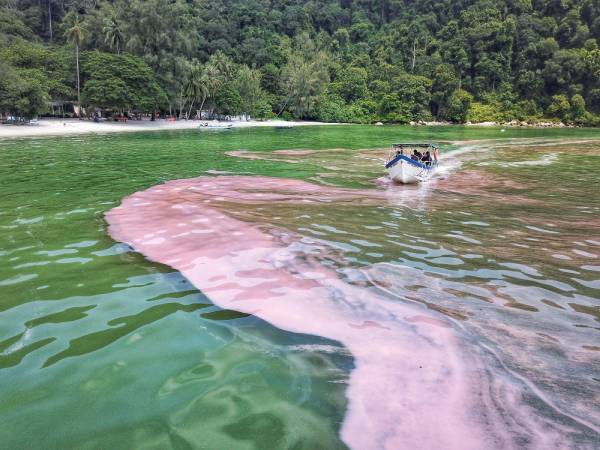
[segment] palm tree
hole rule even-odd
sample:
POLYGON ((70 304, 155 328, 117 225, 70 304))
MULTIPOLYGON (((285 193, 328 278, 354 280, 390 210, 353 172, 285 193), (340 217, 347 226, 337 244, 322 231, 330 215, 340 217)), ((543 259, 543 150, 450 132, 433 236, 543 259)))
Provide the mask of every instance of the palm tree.
POLYGON ((118 54, 120 54, 120 49, 124 41, 124 37, 118 22, 114 15, 110 19, 105 20, 105 25, 102 30, 105 35, 105 42, 112 48, 116 48, 118 54))
POLYGON ((206 68, 205 72, 207 79, 207 84, 209 92, 210 97, 214 96, 220 87, 222 82, 219 69, 214 65, 208 64, 206 68))
POLYGON ((72 19, 71 26, 65 31, 65 36, 70 43, 75 46, 76 52, 76 59, 77 81, 77 93, 78 107, 81 103, 80 96, 80 80, 79 57, 79 49, 82 44, 84 37, 84 31, 81 23, 77 14, 74 14, 72 19))
POLYGON ((217 66, 209 62, 206 67, 205 72, 206 84, 207 94, 207 98, 214 98, 221 87, 224 81, 221 77, 221 73, 217 66))
POLYGON ((200 111, 209 95, 209 87, 206 73, 204 69, 201 65, 196 65, 192 67, 190 76, 185 88, 185 94, 190 100, 190 104, 187 117, 189 118, 195 101, 197 100, 201 100, 200 111))
POLYGON ((234 77, 235 67, 232 60, 226 55, 221 51, 219 50, 209 58, 209 64, 217 70, 221 78, 229 81, 234 77))

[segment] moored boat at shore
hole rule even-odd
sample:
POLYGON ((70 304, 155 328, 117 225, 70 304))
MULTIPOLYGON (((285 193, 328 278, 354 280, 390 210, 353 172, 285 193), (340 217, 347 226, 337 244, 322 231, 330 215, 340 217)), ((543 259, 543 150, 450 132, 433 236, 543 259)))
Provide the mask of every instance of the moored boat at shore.
POLYGON ((233 128, 233 124, 229 123, 209 122, 202 122, 201 121, 199 129, 213 129, 224 130, 228 130, 233 128))
POLYGON ((392 181, 404 184, 415 183, 425 181, 430 178, 437 168, 439 155, 437 145, 422 143, 394 143, 391 147, 385 166, 392 181))

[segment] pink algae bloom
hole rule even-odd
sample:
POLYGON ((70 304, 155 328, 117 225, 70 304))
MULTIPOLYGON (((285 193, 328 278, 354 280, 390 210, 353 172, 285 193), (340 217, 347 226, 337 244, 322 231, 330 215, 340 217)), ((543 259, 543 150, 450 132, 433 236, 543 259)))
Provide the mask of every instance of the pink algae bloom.
POLYGON ((477 352, 468 352, 458 326, 448 318, 413 303, 395 299, 381 290, 342 280, 336 271, 321 264, 318 257, 304 251, 298 244, 300 237, 286 230, 266 224, 251 223, 231 216, 227 209, 244 210, 246 206, 279 202, 304 204, 308 202, 326 203, 343 201, 364 202, 382 201, 387 196, 383 190, 361 191, 320 186, 301 181, 258 177, 219 176, 172 181, 126 197, 121 205, 105 214, 113 239, 127 243, 150 260, 169 265, 178 270, 218 306, 252 314, 284 330, 315 335, 339 341, 352 353, 355 363, 347 391, 349 406, 341 431, 342 439, 353 449, 450 449, 517 448, 512 430, 517 428, 527 436, 529 448, 559 448, 564 446, 556 433, 548 429, 522 405, 517 387, 500 380, 493 380, 477 352))

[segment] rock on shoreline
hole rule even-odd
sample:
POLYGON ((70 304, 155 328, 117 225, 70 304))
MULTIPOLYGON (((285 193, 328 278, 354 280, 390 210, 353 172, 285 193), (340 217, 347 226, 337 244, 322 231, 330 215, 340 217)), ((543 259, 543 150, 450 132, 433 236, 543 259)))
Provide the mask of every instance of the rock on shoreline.
POLYGON ((522 127, 545 128, 574 128, 578 126, 574 125, 567 125, 562 122, 553 122, 549 121, 529 123, 530 122, 515 120, 508 122, 496 122, 492 121, 484 122, 466 122, 466 126, 484 126, 493 127, 497 126, 514 127, 522 127))
MULTIPOLYGON (((497 122, 493 121, 475 122, 468 121, 464 124, 468 126, 491 127, 519 127, 542 128, 576 128, 576 125, 567 125, 562 122, 542 121, 544 122, 534 122, 530 123, 525 121, 513 120, 509 122, 497 122)), ((417 122, 413 121, 409 122, 409 125, 414 126, 441 126, 454 125, 453 123, 445 121, 423 121, 421 120, 417 122)))

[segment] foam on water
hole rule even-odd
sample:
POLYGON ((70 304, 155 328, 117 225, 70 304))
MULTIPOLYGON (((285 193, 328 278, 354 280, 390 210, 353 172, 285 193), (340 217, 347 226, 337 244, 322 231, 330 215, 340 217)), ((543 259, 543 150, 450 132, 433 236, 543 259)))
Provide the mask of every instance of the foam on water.
MULTIPOLYGON (((380 266, 338 271, 322 262, 326 259, 341 259, 341 252, 255 217, 244 210, 277 203, 286 205, 327 204, 377 205, 382 202, 404 202, 414 198, 414 192, 388 189, 356 190, 322 186, 301 181, 261 177, 220 176, 172 181, 125 198, 121 205, 105 214, 113 239, 127 243, 151 260, 169 265, 178 270, 220 307, 255 315, 284 330, 315 335, 339 341, 352 353, 355 363, 347 391, 349 406, 341 432, 343 440, 352 448, 368 449, 431 448, 457 449, 506 448, 569 448, 573 444, 570 437, 578 426, 595 427, 572 416, 568 422, 540 413, 529 398, 544 399, 526 379, 511 371, 492 348, 477 344, 460 322, 423 305, 428 299, 411 300, 410 293, 397 290, 402 284, 402 267, 392 275, 380 266)), ((551 405, 555 414, 564 414, 559 406, 551 405)))

